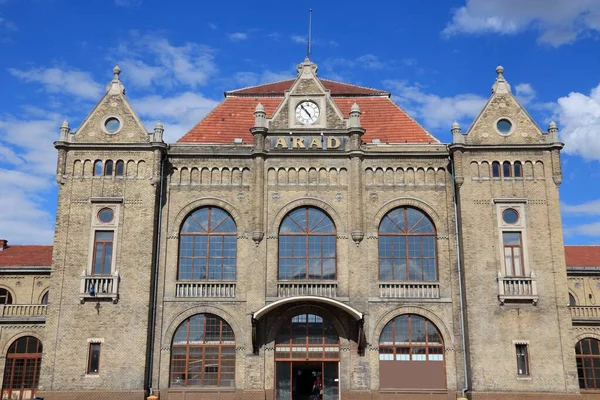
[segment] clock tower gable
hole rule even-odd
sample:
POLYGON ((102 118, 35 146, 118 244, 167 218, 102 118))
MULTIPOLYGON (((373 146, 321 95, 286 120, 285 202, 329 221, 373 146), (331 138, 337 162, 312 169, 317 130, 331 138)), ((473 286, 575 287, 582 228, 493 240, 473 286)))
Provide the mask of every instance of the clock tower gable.
POLYGON ((332 99, 330 91, 326 89, 317 76, 317 65, 306 58, 298 67, 298 76, 290 88, 285 92, 283 100, 268 122, 269 130, 312 129, 331 130, 346 129, 348 124, 347 119, 332 99))

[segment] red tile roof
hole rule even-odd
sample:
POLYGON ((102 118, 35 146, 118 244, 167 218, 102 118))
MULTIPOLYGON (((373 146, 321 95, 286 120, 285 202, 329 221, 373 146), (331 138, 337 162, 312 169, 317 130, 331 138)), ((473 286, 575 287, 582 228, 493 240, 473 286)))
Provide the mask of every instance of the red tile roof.
POLYGON ((565 253, 566 263, 567 267, 600 267, 600 246, 596 245, 583 245, 579 246, 565 246, 565 253))
MULTIPOLYGON (((214 109, 185 135, 177 141, 181 143, 202 143, 231 144, 235 138, 242 138, 244 143, 250 143, 254 140, 249 130, 254 124, 254 109, 259 102, 264 106, 266 115, 270 118, 283 99, 283 92, 292 86, 294 79, 227 92, 225 100, 214 109)), ((325 80, 321 80, 325 87, 331 91, 333 100, 345 116, 349 115, 352 104, 356 101, 362 111, 361 124, 367 130, 362 140, 367 143, 374 139, 380 139, 381 143, 440 143, 420 125, 389 99, 389 92, 325 80)))
POLYGON ((9 245, 0 252, 0 267, 12 267, 35 266, 51 266, 52 262, 52 254, 53 246, 27 245, 9 245))

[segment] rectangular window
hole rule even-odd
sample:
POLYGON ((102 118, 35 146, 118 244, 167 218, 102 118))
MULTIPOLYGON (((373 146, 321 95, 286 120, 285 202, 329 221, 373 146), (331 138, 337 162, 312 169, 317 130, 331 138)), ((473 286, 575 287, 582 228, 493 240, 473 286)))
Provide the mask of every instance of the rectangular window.
POLYGON ((111 269, 113 246, 113 240, 114 232, 110 231, 96 231, 94 239, 94 255, 92 265, 92 275, 111 275, 111 269))
POLYGON ((90 343, 89 348, 88 363, 87 374, 98 374, 99 372, 100 347, 102 345, 99 343, 90 343))
POLYGON ((517 376, 530 376, 529 370, 528 349, 527 344, 516 344, 517 369, 517 376))
POLYGON ((521 232, 502 232, 505 263, 506 276, 524 276, 523 259, 523 253, 521 232))

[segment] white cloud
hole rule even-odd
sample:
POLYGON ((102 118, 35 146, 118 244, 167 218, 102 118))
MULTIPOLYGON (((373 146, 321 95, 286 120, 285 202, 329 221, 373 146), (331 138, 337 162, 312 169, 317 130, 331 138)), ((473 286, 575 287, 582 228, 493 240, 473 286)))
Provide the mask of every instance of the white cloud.
POLYGON ((564 234, 567 236, 581 236, 600 237, 600 222, 594 222, 579 225, 564 227, 564 234))
POLYGON ((247 33, 240 32, 236 32, 234 33, 229 34, 229 39, 234 42, 243 41, 249 38, 247 33))
POLYGON ((470 34, 495 33, 509 35, 516 34, 531 29, 539 32, 538 41, 542 43, 557 46, 572 42, 592 32, 598 33, 600 29, 600 1, 596 0, 480 0, 466 0, 466 5, 455 10, 451 21, 441 33, 447 37, 461 33, 470 34))
POLYGON ((558 99, 555 117, 560 129, 559 133, 561 138, 565 143, 565 152, 579 155, 588 160, 600 160, 600 83, 596 88, 592 89, 589 95, 577 92, 573 92, 566 96, 558 99))
POLYGON ((462 122, 464 131, 472 121, 474 117, 478 115, 486 103, 487 99, 475 94, 461 94, 450 97, 443 97, 427 92, 418 84, 410 85, 403 81, 386 80, 383 85, 392 89, 393 94, 392 99, 406 110, 410 114, 423 122, 426 127, 430 129, 437 129, 446 128, 449 130, 454 121, 462 122))
POLYGON ((154 95, 132 100, 133 107, 139 114, 142 119, 146 121, 146 126, 153 126, 157 120, 161 120, 165 128, 164 138, 165 142, 174 142, 180 138, 207 115, 212 109, 218 105, 217 101, 204 97, 198 93, 190 92, 185 92, 171 97, 154 95))
POLYGON ((299 35, 292 35, 290 38, 294 43, 305 44, 307 43, 307 38, 303 36, 299 35))
POLYGON ((130 40, 119 45, 116 50, 121 56, 119 64, 123 66, 123 77, 139 87, 147 88, 155 86, 171 87, 181 85, 195 87, 207 84, 209 79, 217 73, 217 68, 214 62, 213 48, 200 44, 188 42, 182 45, 171 44, 167 39, 149 35, 141 35, 136 32, 132 32, 130 40), (128 71, 127 67, 132 67, 132 71, 128 71), (137 73, 140 77, 134 77, 137 73))
POLYGON ((371 54, 366 54, 357 58, 356 61, 357 65, 365 69, 373 70, 377 70, 382 69, 386 67, 385 63, 381 62, 375 55, 371 54))
POLYGON ((10 32, 14 32, 18 31, 18 27, 15 23, 0 16, 0 30, 4 30, 10 32))
POLYGON ((583 215, 600 215, 600 199, 595 200, 584 203, 575 205, 570 205, 563 203, 561 205, 562 212, 566 214, 583 215))
MULTIPOLYGON (((0 231, 0 237, 6 238, 12 243, 52 244, 54 220, 51 210, 56 197, 54 179, 56 163, 56 153, 52 147, 52 142, 57 139, 60 119, 57 114, 46 112, 43 119, 20 119, 10 115, 0 116, 0 188, 0 209, 5 211, 0 214, 0 229, 4 228, 7 231, 0 231)), ((39 110, 31 109, 35 115, 39 110)))
POLYGON ((47 92, 54 93, 70 94, 79 98, 97 100, 103 91, 102 86, 95 82, 89 73, 69 68, 51 67, 53 68, 32 68, 28 70, 21 70, 14 68, 9 68, 8 71, 14 76, 26 82, 40 83, 47 92))
POLYGON ((251 72, 239 72, 235 73, 233 78, 236 84, 242 87, 259 85, 263 83, 280 81, 294 78, 294 74, 293 76, 292 73, 284 72, 275 72, 268 70, 261 73, 251 72))
POLYGON ((536 93, 533 87, 528 83, 521 83, 515 86, 515 95, 522 105, 527 105, 536 97, 536 93))

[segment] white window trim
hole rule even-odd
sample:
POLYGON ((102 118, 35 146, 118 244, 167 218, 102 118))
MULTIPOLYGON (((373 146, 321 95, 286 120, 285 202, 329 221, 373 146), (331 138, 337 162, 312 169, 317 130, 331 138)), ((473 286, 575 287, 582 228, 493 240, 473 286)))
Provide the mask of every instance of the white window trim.
POLYGON ((113 244, 111 260, 111 267, 110 274, 112 275, 116 270, 117 246, 119 235, 119 226, 121 210, 123 199, 121 198, 91 198, 90 200, 91 206, 90 235, 88 251, 88 261, 86 271, 87 276, 92 276, 94 254, 95 250, 94 245, 96 233, 98 231, 113 231, 113 244), (108 223, 102 223, 98 218, 98 212, 104 208, 111 208, 114 212, 114 217, 112 221, 108 223))
POLYGON ((496 208, 498 233, 498 250, 500 270, 503 276, 508 277, 512 276, 507 273, 507 269, 505 263, 503 232, 519 232, 521 234, 523 273, 527 277, 531 276, 532 270, 529 261, 528 250, 527 229, 526 208, 527 200, 520 198, 499 198, 493 200, 496 208), (510 208, 515 209, 519 215, 519 220, 514 224, 506 224, 503 219, 503 212, 510 208))

